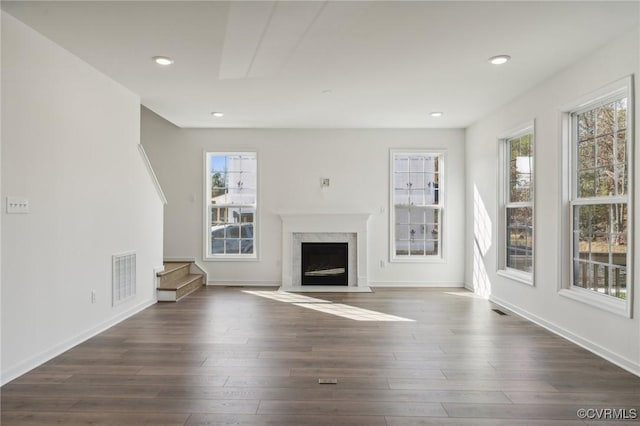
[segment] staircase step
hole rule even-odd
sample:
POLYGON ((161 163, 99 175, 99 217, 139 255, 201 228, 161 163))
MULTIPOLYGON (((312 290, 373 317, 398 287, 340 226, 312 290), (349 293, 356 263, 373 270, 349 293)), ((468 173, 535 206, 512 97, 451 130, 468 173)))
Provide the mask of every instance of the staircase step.
POLYGON ((164 262, 164 271, 157 273, 159 283, 158 287, 163 287, 172 283, 177 283, 182 281, 186 277, 190 274, 191 262, 164 262))
POLYGON ((203 285, 202 280, 204 275, 200 274, 189 274, 180 280, 163 283, 157 288, 158 301, 177 301, 189 294, 195 291, 203 285))
POLYGON ((197 279, 201 279, 203 275, 199 274, 189 274, 182 279, 178 281, 174 282, 165 283, 158 286, 158 289, 167 290, 177 290, 197 279))
POLYGON ((183 268, 187 268, 192 264, 189 262, 164 262, 164 267, 165 267, 164 271, 158 272, 157 275, 159 277, 165 276, 170 274, 183 268))

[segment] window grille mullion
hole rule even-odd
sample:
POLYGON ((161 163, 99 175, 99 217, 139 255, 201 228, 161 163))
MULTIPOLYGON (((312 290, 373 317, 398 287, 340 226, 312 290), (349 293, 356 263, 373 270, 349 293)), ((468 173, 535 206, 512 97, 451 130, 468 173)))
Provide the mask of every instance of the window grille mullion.
POLYGON ((581 198, 577 198, 570 201, 572 205, 583 205, 606 204, 626 204, 630 201, 627 196, 619 196, 617 197, 613 196, 608 197, 601 197, 581 198))

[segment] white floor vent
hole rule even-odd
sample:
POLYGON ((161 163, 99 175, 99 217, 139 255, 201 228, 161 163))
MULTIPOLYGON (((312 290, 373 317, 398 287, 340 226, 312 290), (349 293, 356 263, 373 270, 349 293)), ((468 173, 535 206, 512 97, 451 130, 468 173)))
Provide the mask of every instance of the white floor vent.
POLYGON ((135 252, 131 252, 112 256, 112 276, 113 304, 114 306, 123 302, 130 298, 134 297, 136 293, 136 256, 135 252))

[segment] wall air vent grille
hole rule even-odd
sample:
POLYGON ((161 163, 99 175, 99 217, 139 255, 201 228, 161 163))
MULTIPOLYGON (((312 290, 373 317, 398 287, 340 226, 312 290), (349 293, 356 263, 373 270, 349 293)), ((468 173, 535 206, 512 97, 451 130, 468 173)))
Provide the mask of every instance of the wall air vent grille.
POLYGON ((113 306, 117 305, 135 296, 136 292, 136 254, 133 252, 112 256, 112 280, 113 302, 113 306))

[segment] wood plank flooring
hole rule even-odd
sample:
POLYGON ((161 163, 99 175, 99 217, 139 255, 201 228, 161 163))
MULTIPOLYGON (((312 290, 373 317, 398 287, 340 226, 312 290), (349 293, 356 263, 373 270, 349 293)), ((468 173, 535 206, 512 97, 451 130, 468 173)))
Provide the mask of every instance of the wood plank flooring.
POLYGON ((1 388, 1 425, 232 425, 364 425, 369 426, 452 425, 494 426, 607 424, 577 418, 578 408, 619 408, 640 410, 640 378, 510 313, 504 317, 490 310, 497 307, 460 289, 377 289, 375 293, 313 293, 312 297, 415 320, 411 322, 357 321, 242 292, 242 288, 203 288, 176 304, 157 304, 65 353, 1 388), (338 384, 318 384, 318 378, 338 378, 338 384))

